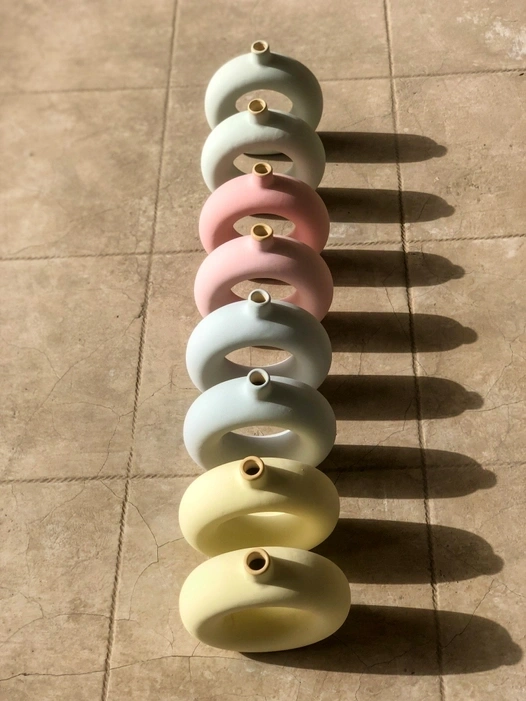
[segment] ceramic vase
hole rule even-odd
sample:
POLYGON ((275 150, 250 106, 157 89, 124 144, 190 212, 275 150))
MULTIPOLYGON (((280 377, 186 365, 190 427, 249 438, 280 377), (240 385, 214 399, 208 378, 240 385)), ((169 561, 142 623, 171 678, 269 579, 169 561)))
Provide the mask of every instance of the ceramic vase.
POLYGON ((325 379, 329 371, 332 358, 332 351, 329 337, 320 322, 312 315, 296 305, 281 301, 273 301, 269 293, 259 289, 251 292, 246 300, 220 307, 204 318, 193 331, 189 339, 186 352, 186 365, 189 376, 196 387, 202 391, 227 380, 246 375, 251 368, 231 361, 226 356, 236 350, 253 346, 265 346, 289 352, 290 357, 278 363, 263 367, 271 375, 292 378, 317 388, 325 379))
POLYGON ((343 572, 333 563, 320 555, 301 549, 273 546, 254 549, 243 549, 221 554, 199 565, 188 577, 182 587, 179 600, 180 615, 185 628, 196 638, 206 644, 218 648, 243 652, 266 652, 297 648, 317 642, 336 632, 344 622, 350 609, 350 592, 348 582, 343 572))
POLYGON ((243 548, 259 546, 285 546, 309 550, 316 546, 328 537, 336 525, 340 510, 338 493, 332 481, 318 469, 306 464, 280 458, 250 457, 222 465, 200 476, 188 487, 181 500, 179 511, 179 523, 183 536, 195 549, 209 556, 243 548))
POLYGON ((213 191, 229 180, 243 174, 234 164, 234 160, 239 156, 246 153, 267 153, 276 152, 283 153, 291 159, 292 165, 288 174, 305 182, 313 188, 317 187, 322 179, 325 167, 325 152, 319 136, 306 122, 292 114, 269 109, 264 100, 258 98, 251 101, 245 111, 232 115, 217 125, 209 135, 203 147, 201 158, 201 167, 203 178, 208 188, 213 191))
POLYGON ((269 163, 260 162, 255 164, 250 174, 243 175, 226 182, 211 194, 202 209, 199 222, 199 235, 204 248, 209 253, 220 245, 241 235, 233 226, 242 217, 260 214, 270 214, 279 216, 289 220, 295 225, 288 237, 306 244, 319 253, 323 250, 329 236, 330 222, 326 206, 318 193, 305 183, 290 176, 274 173, 269 163))
POLYGON ((290 285, 296 290, 284 300, 307 310, 320 321, 326 314, 332 301, 333 293, 333 283, 330 271, 324 260, 307 245, 286 237, 274 236, 272 228, 265 224, 258 224, 252 227, 251 235, 232 240, 215 249, 205 258, 197 272, 194 285, 194 295, 197 308, 203 317, 222 306, 242 299, 230 289, 238 283, 248 280, 264 278, 272 278, 290 285))
POLYGON ((318 391, 306 384, 287 378, 270 377, 267 372, 259 368, 250 371, 246 377, 237 378, 215 385, 199 396, 190 407, 184 421, 183 434, 186 450, 195 462, 206 469, 250 455, 262 455, 295 460, 316 466, 322 462, 333 447, 336 434, 336 423, 334 413, 329 403, 318 391), (269 435, 245 435, 234 431, 254 426, 269 426, 283 428, 281 432, 269 435))
POLYGON ((260 40, 252 44, 250 53, 236 57, 223 65, 213 76, 208 85, 205 96, 205 112, 208 123, 212 129, 220 123, 237 112, 236 101, 245 94, 255 90, 272 90, 287 96, 292 103, 291 113, 305 121, 313 129, 317 129, 323 110, 323 98, 320 84, 312 72, 304 65, 295 59, 271 52, 267 42, 260 40))

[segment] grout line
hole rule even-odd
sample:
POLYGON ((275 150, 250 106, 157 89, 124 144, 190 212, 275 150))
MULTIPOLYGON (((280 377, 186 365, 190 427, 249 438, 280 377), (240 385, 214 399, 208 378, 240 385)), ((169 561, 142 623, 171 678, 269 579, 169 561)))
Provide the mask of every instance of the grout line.
POLYGON ((0 478, 0 485, 23 484, 58 484, 113 481, 143 481, 159 479, 173 479, 191 477, 197 477, 200 473, 193 472, 189 473, 141 473, 127 474, 126 472, 119 474, 96 475, 82 476, 68 476, 23 478, 0 478))
MULTIPOLYGON (((526 68, 503 68, 456 71, 421 73, 407 73, 384 75, 356 76, 344 78, 321 78, 319 83, 344 82, 360 82, 374 80, 424 79, 429 78, 502 74, 518 74, 526 72, 526 68)), ((0 91, 0 95, 5 96, 46 95, 76 93, 122 92, 165 90, 166 86, 133 86, 107 87, 102 86, 90 88, 70 88, 22 90, 12 90, 0 91)), ((206 88, 207 82, 180 84, 169 85, 169 90, 206 88)))
POLYGON ((0 91, 0 95, 5 96, 45 95, 77 93, 115 92, 153 91, 160 91, 165 90, 165 87, 149 86, 138 86, 136 87, 105 87, 83 88, 71 88, 35 90, 24 90, 0 91))
MULTIPOLYGON (((101 253, 91 254, 75 254, 26 257, 0 257, 0 263, 27 262, 49 260, 91 259, 116 257, 163 256, 174 256, 195 253, 204 253, 204 249, 200 247, 179 250, 128 252, 101 253)), ((526 238, 526 233, 506 234, 491 236, 455 237, 411 238, 405 240, 408 245, 424 243, 474 241, 487 241, 526 238)), ((402 243, 392 240, 376 240, 354 241, 350 240, 339 243, 334 242, 327 245, 324 250, 343 248, 347 246, 368 246, 391 245, 400 246, 402 243)))
POLYGON ((161 132, 159 161, 154 208, 143 304, 141 312, 142 320, 138 353, 138 358, 131 432, 131 442, 126 471, 126 476, 119 531, 115 572, 115 577, 112 591, 107 648, 104 666, 104 675, 102 685, 102 701, 107 701, 109 693, 109 685, 111 673, 111 662, 116 632, 117 608, 122 568, 122 563, 128 502, 134 456, 134 444, 139 401, 143 370, 148 311, 152 282, 153 254, 155 244, 162 172, 163 168, 170 96, 170 84, 172 71, 174 50, 176 25, 178 13, 178 1, 174 0, 172 14, 172 27, 168 57, 168 65, 163 112, 163 123, 161 132))
POLYGON ((526 72, 526 68, 510 68, 506 69, 484 69, 469 71, 453 71, 447 72, 425 73, 405 74, 395 75, 393 71, 392 77, 394 80, 403 79, 413 79, 441 77, 470 76, 501 74, 505 74, 522 73, 526 72))
POLYGON ((339 243, 334 242, 326 245, 323 251, 330 250, 334 250, 339 248, 343 248, 350 245, 355 246, 372 246, 385 245, 396 246, 400 247, 400 242, 393 240, 377 240, 373 241, 346 241, 339 243))
MULTIPOLYGON (((78 476, 66 476, 23 478, 0 478, 0 485, 25 484, 58 484, 113 481, 142 481, 185 478, 190 477, 195 478, 201 473, 193 472, 184 473, 135 473, 128 475, 126 473, 118 474, 78 476)), ((431 471, 442 468, 455 469, 476 467, 480 465, 485 469, 501 467, 518 467, 526 465, 526 460, 508 461, 489 461, 476 464, 471 460, 456 463, 440 464, 434 464, 430 467, 431 471)), ((347 474, 367 472, 373 470, 375 466, 367 466, 353 465, 347 474)), ((323 470, 324 474, 341 473, 342 468, 328 468, 323 470)), ((398 471, 418 469, 416 467, 405 466, 394 469, 398 471)), ((393 468, 385 468, 385 470, 393 471, 393 468)))
POLYGON ((441 628, 439 614, 439 600, 436 573, 436 567, 433 541, 432 537, 427 464, 424 442, 420 388, 418 373, 418 365, 414 326, 414 314, 409 265, 409 250, 406 236, 405 215, 403 197, 403 182, 399 156, 400 152, 398 133, 398 108, 394 74, 394 61, 392 48, 389 0, 383 0, 386 34, 389 62, 391 105, 392 119, 395 142, 396 167, 398 186, 398 196, 400 219, 400 231, 403 253, 406 296, 409 315, 409 330, 411 350, 411 360, 414 382, 418 441, 419 445, 423 494, 423 501, 426 529, 426 536, 428 552, 431 590, 436 637, 436 652, 438 671, 439 692, 441 701, 445 701, 445 685, 443 671, 443 658, 441 642, 441 628))
POLYGON ((482 241, 501 240, 521 238, 526 238, 526 233, 520 234, 507 234, 492 236, 458 237, 448 238, 450 237, 437 237, 428 239, 424 238, 416 239, 411 239, 407 242, 410 244, 417 243, 451 242, 462 241, 482 241))

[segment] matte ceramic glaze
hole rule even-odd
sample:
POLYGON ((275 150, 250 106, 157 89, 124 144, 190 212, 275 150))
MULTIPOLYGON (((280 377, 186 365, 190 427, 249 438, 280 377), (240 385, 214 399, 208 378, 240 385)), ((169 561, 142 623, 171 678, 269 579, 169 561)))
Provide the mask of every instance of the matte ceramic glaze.
POLYGON ((189 408, 184 421, 183 434, 186 450, 195 462, 206 469, 250 455, 261 455, 295 460, 316 466, 322 462, 333 447, 336 434, 336 423, 334 413, 329 403, 318 391, 306 384, 287 378, 270 377, 264 370, 258 368, 249 372, 247 376, 226 381, 212 387, 198 397, 189 408), (283 428, 281 432, 263 436, 244 435, 233 431, 253 426, 275 426, 283 428))
POLYGON ((332 358, 332 352, 330 340, 323 326, 308 312, 295 305, 281 301, 273 301, 265 290, 254 290, 249 294, 248 299, 218 308, 202 320, 193 331, 189 339, 186 352, 186 365, 188 373, 195 386, 202 391, 221 382, 246 375, 251 368, 232 361, 225 357, 237 349, 254 346, 268 346, 289 352, 292 356, 280 362, 263 368, 270 374, 295 379, 315 387, 319 386, 328 374, 332 358))
POLYGON ((205 113, 211 129, 237 112, 236 101, 245 94, 257 90, 272 90, 287 96, 292 103, 291 113, 305 121, 313 129, 317 129, 323 110, 323 97, 320 85, 313 73, 303 64, 292 58, 271 52, 267 42, 260 40, 252 44, 250 53, 236 57, 223 65, 213 76, 208 85, 205 96, 205 113))
POLYGON ((246 153, 265 153, 276 152, 285 154, 291 159, 292 165, 288 174, 305 182, 313 188, 317 187, 322 179, 325 167, 325 153, 323 145, 318 135, 306 122, 292 114, 268 109, 264 100, 256 99, 250 102, 246 111, 240 112, 226 119, 216 126, 209 135, 203 147, 201 158, 201 167, 203 178, 208 188, 213 191, 227 181, 244 173, 234 165, 234 160, 239 156, 246 153))
POLYGON ((197 273, 194 285, 194 295, 197 307, 203 317, 222 306, 242 299, 230 289, 238 283, 248 280, 263 278, 272 278, 290 285, 296 290, 284 300, 303 308, 320 320, 325 316, 330 307, 333 295, 333 283, 330 271, 324 260, 308 246, 292 239, 273 235, 271 227, 261 224, 253 226, 251 236, 241 237, 230 241, 212 251, 203 261, 197 273))
POLYGON ((336 526, 340 510, 338 493, 332 481, 318 469, 306 464, 280 458, 260 458, 252 456, 241 460, 221 465, 198 477, 184 493, 179 510, 179 522, 183 537, 196 549, 209 556, 241 548, 272 545, 311 549, 327 538, 336 526))
POLYGON ((273 214, 289 220, 294 223, 294 228, 288 236, 307 244, 317 252, 321 252, 325 245, 329 236, 330 222, 326 206, 318 193, 305 183, 286 175, 273 173, 271 165, 265 163, 256 163, 251 173, 227 181, 211 194, 201 211, 199 223, 199 235, 204 248, 208 253, 224 243, 241 235, 234 227, 235 223, 243 217, 260 214, 273 214))
POLYGON ((213 647, 244 652, 265 652, 297 648, 317 642, 336 632, 344 622, 350 609, 350 592, 348 582, 343 572, 333 563, 320 555, 301 549, 282 547, 266 547, 255 549, 243 549, 221 554, 199 565, 188 577, 182 587, 179 600, 180 615, 185 628, 198 640, 213 647))

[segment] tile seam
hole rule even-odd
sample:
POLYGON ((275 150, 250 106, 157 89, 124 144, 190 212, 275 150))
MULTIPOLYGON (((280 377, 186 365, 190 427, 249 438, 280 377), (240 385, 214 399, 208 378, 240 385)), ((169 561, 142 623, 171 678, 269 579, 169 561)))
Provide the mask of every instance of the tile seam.
MULTIPOLYGON (((126 475, 126 473, 101 475, 75 476, 39 477, 0 478, 0 485, 29 484, 60 484, 90 482, 119 481, 141 481, 197 477, 200 473, 191 472, 185 473, 150 473, 146 472, 126 475)), ((526 460, 510 461, 487 461, 480 464, 485 468, 510 467, 518 467, 526 465, 526 460)), ((458 463, 438 464, 431 465, 431 470, 447 467, 449 469, 473 467, 473 461, 459 461, 458 463)), ((375 468, 363 468, 357 467, 348 472, 348 474, 354 473, 358 474, 370 471, 375 468)), ((326 474, 341 474, 341 468, 327 468, 322 471, 326 474)), ((419 469, 415 467, 401 467, 391 471, 399 471, 419 469)), ((394 446, 403 449, 405 446, 394 446)))
MULTIPOLYGON (((98 86, 90 88, 62 88, 39 90, 0 90, 0 95, 5 96, 46 95, 80 93, 113 92, 154 91, 166 90, 164 86, 120 86, 112 87, 98 86)), ((464 76, 469 76, 522 73, 526 72, 526 67, 518 67, 516 68, 493 68, 474 70, 421 73, 404 73, 392 75, 393 79, 419 79, 464 76)), ((344 82, 362 82, 370 80, 390 80, 391 75, 383 75, 357 76, 343 78, 321 78, 319 83, 344 82)), ((206 88, 207 82, 202 83, 174 84, 170 86, 168 90, 206 88)))
POLYGON ((162 91, 166 88, 162 86, 133 86, 127 87, 123 86, 117 87, 105 87, 101 86, 90 88, 65 88, 61 89, 33 90, 14 90, 0 91, 1 96, 49 95, 57 95, 77 93, 94 93, 99 92, 103 93, 112 92, 130 92, 162 91))
POLYGON ((144 355, 147 327, 148 311, 152 282, 153 255, 155 244, 158 216, 161 180, 163 168, 170 96, 170 84, 172 72, 176 27, 178 12, 178 0, 174 0, 172 11, 171 35, 168 53, 168 61, 163 110, 163 120, 160 138, 159 162, 157 175, 155 199, 149 250, 143 303, 141 311, 142 319, 139 343, 131 430, 130 447, 126 469, 125 484, 120 520, 115 571, 110 607, 110 618, 102 684, 101 701, 108 701, 110 685, 111 669, 111 663, 116 634, 117 610, 122 569, 123 556, 125 545, 125 534, 132 470, 134 459, 134 445, 144 360, 144 355))
POLYGON ((411 286, 409 263, 409 249, 406 236, 405 215, 403 196, 403 182, 400 161, 400 150, 398 132, 398 106, 394 74, 394 59, 392 50, 390 9, 389 0, 383 0, 386 36, 389 62, 391 109, 394 137, 398 191, 398 200, 400 219, 400 235, 403 253, 406 298, 409 315, 409 331, 411 351, 411 360, 414 382, 418 441, 419 445, 423 495, 424 514, 425 518, 430 580, 436 640, 435 644, 438 672, 439 694, 441 701, 445 701, 446 696, 443 669, 443 657, 441 643, 441 627, 438 613, 439 607, 435 557, 432 536, 429 497, 429 489, 424 442, 420 388, 418 376, 418 368, 414 326, 414 313, 411 286))
MULTIPOLYGON (((40 256, 14 257, 0 257, 0 263, 27 262, 50 260, 94 259, 115 257, 127 258, 150 256, 172 256, 194 253, 205 253, 202 247, 190 248, 192 249, 146 251, 134 252, 87 254, 79 254, 40 256)), ((453 237, 411 238, 406 238, 407 245, 422 243, 473 241, 496 241, 521 238, 526 238, 526 233, 508 234, 491 236, 453 237)), ((324 250, 328 250, 348 247, 363 246, 396 245, 401 246, 400 241, 386 239, 380 240, 350 241, 346 242, 329 244, 324 250)))

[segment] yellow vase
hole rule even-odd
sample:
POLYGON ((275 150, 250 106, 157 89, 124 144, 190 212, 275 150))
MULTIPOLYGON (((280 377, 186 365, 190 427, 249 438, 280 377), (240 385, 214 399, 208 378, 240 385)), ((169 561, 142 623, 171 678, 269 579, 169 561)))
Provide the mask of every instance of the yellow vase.
POLYGON ((344 574, 334 563, 310 551, 283 547, 268 547, 255 549, 243 549, 221 554, 201 564, 187 578, 180 593, 179 606, 182 622, 189 633, 202 642, 217 648, 247 652, 265 652, 297 648, 317 642, 334 633, 345 622, 350 606, 350 592, 348 582, 344 574))
POLYGON ((309 550, 327 538, 336 525, 339 514, 339 498, 336 488, 326 475, 314 467, 295 461, 278 458, 251 457, 221 465, 197 478, 188 488, 182 498, 179 511, 180 526, 185 539, 196 549, 210 556, 233 550, 254 546, 285 546, 309 550))

